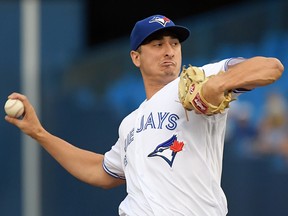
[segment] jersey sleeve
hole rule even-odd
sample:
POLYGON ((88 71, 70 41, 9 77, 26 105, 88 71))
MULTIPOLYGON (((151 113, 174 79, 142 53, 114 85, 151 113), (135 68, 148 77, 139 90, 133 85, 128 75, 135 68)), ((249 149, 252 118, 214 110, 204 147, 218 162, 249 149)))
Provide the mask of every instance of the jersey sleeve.
MULTIPOLYGON (((240 57, 238 58, 231 58, 226 61, 225 67, 225 71, 229 69, 229 67, 237 64, 245 60, 245 58, 240 57)), ((241 88, 237 88, 239 89, 234 89, 233 92, 233 94, 238 95, 242 93, 248 92, 252 90, 241 88)))
POLYGON ((116 178, 125 179, 124 170, 123 170, 121 153, 120 142, 120 138, 119 138, 115 145, 113 145, 111 149, 107 152, 104 154, 104 158, 103 163, 102 165, 104 170, 110 175, 116 178))
POLYGON ((213 63, 207 64, 201 67, 204 71, 206 76, 214 75, 221 71, 227 71, 229 68, 230 67, 239 63, 245 60, 245 58, 239 57, 235 58, 230 58, 226 59, 213 63))
MULTIPOLYGON (((218 73, 220 71, 227 71, 229 68, 230 67, 246 60, 245 58, 241 57, 238 57, 234 58, 230 58, 219 61, 219 62, 207 64, 201 67, 204 71, 207 77, 208 76, 213 75, 218 73)), ((233 96, 237 96, 241 94, 252 90, 245 89, 243 88, 239 88, 237 89, 233 89, 233 96)))

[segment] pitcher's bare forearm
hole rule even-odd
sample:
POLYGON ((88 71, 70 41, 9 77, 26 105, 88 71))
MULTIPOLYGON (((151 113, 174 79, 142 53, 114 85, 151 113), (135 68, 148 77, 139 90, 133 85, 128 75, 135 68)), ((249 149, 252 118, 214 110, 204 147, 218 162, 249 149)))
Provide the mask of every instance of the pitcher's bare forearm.
POLYGON ((100 187, 105 188, 110 188, 125 183, 125 181, 118 179, 111 176, 104 171, 102 164, 104 156, 101 154, 96 153, 79 148, 69 143, 64 140, 45 131, 39 136, 36 139, 47 152, 64 167, 67 171, 80 180, 91 185, 100 187))
POLYGON ((284 70, 284 66, 282 64, 279 60, 275 58, 257 57, 253 57, 233 66, 229 67, 228 71, 224 73, 214 76, 205 83, 202 90, 203 95, 206 100, 215 105, 219 104, 223 99, 223 94, 227 91, 237 89, 245 89, 249 90, 257 87, 264 86, 271 84, 280 78, 284 70))
POLYGON ((15 98, 19 99, 23 102, 25 109, 25 113, 22 119, 12 118, 8 116, 5 116, 6 121, 18 127, 21 131, 37 141, 42 147, 70 173, 77 178, 82 181, 92 185, 107 188, 113 187, 122 184, 126 182, 119 179, 114 178, 105 172, 102 166, 103 159, 103 155, 81 149, 56 136, 53 135, 44 129, 37 116, 33 106, 30 103, 26 96, 16 93, 14 93, 9 96, 9 98, 15 98))

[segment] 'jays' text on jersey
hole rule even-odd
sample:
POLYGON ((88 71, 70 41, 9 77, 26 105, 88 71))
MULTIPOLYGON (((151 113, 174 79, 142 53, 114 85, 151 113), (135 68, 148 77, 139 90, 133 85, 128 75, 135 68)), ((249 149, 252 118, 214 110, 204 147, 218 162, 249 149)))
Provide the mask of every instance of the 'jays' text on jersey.
MULTIPOLYGON (((119 207, 119 215, 140 216, 149 215, 165 216, 169 215, 210 216, 227 215, 227 204, 225 195, 221 187, 222 158, 223 152, 227 112, 211 116, 199 115, 190 110, 187 116, 178 98, 178 87, 179 77, 177 79, 168 84, 149 99, 144 101, 139 108, 124 118, 119 128, 119 138, 115 145, 105 155, 103 165, 106 172, 115 177, 126 179, 127 189, 127 196, 121 203, 119 207)), ((230 64, 234 64, 242 60, 240 57, 235 59, 226 59, 219 62, 205 65, 201 67, 205 72, 207 76, 218 73, 221 69, 225 71, 230 64)))

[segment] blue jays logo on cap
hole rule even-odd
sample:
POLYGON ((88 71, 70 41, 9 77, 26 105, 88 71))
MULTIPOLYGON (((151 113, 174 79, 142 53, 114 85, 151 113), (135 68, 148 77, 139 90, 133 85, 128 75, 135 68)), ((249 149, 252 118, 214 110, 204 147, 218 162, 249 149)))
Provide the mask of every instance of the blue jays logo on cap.
POLYGON ((170 20, 171 19, 164 17, 160 17, 156 16, 152 18, 149 22, 150 23, 157 22, 163 26, 165 27, 168 22, 169 24, 170 20))
POLYGON ((185 27, 177 25, 175 25, 173 21, 166 17, 162 15, 153 15, 137 22, 136 23, 130 35, 130 44, 131 50, 137 50, 139 46, 143 43, 146 38, 154 33, 165 29, 171 31, 179 40, 181 42, 185 41, 189 36, 190 34, 190 30, 185 27))

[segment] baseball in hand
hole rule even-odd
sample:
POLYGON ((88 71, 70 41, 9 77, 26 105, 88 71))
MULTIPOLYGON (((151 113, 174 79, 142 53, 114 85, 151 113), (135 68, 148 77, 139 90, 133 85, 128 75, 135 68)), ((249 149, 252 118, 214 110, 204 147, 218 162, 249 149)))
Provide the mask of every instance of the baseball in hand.
POLYGON ((8 99, 5 104, 4 108, 7 115, 11 117, 18 118, 24 113, 24 106, 22 102, 18 99, 8 99))

